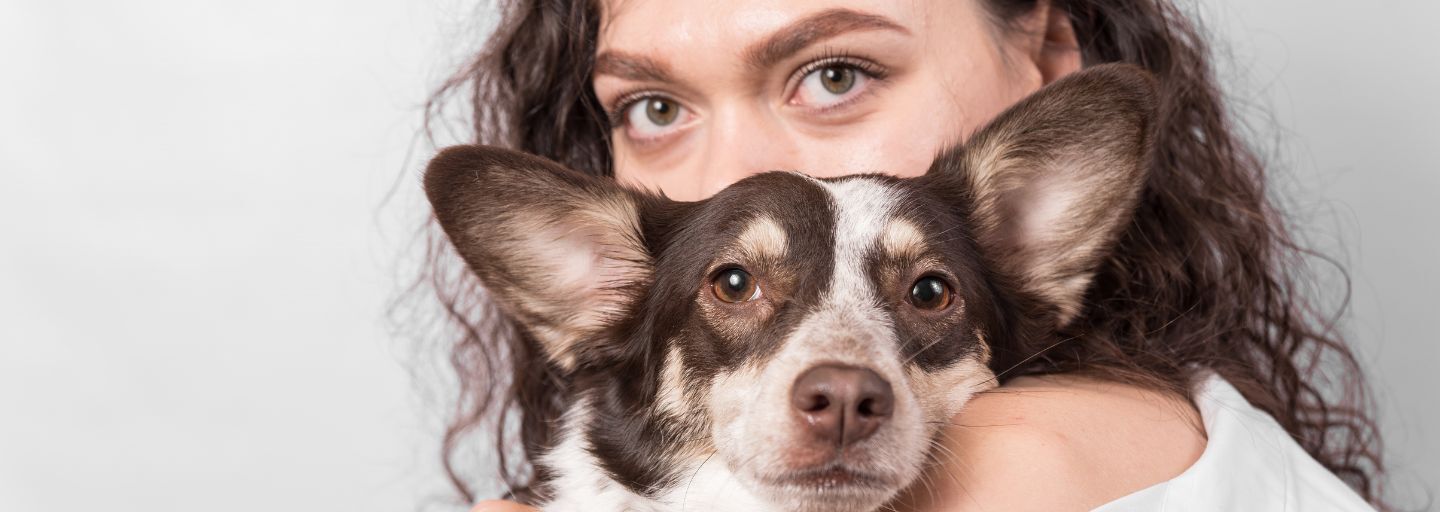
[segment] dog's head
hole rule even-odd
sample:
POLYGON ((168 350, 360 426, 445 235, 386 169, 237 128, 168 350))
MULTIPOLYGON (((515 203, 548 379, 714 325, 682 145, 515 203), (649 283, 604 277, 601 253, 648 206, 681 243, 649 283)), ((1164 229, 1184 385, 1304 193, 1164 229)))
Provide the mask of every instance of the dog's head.
POLYGON ((1090 277, 1133 212, 1143 182, 1154 104, 1152 82, 1136 68, 1104 65, 1061 80, 1005 112, 962 147, 941 154, 924 177, 904 179, 873 175, 820 180, 795 173, 766 173, 742 180, 708 200, 681 203, 571 171, 547 160, 498 148, 467 146, 448 148, 433 160, 424 179, 436 216, 462 257, 570 383, 572 396, 590 410, 578 434, 603 471, 638 494, 653 496, 684 483, 686 469, 713 457, 757 495, 783 509, 866 510, 879 506, 918 476, 937 430, 975 393, 995 383, 989 354, 1020 336, 1052 331, 1078 314, 1090 277))

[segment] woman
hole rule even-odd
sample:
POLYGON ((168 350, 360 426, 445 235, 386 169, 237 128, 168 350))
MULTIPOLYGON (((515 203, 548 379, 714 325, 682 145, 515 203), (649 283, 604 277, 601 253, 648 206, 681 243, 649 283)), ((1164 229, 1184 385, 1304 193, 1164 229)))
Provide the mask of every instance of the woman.
MULTIPOLYGON (((797 168, 820 177, 878 171, 904 176, 923 174, 935 152, 965 137, 1017 100, 1088 64, 1131 61, 1157 77, 1162 105, 1151 171, 1136 219, 1088 292, 1088 307, 1060 345, 1017 348, 1034 355, 1003 371, 1003 386, 972 401, 945 433, 950 453, 897 507, 918 510, 1085 510, 1121 500, 1143 508, 1138 491, 1186 473, 1207 450, 1209 417, 1197 387, 1205 375, 1216 375, 1252 405, 1298 443, 1296 454, 1339 477, 1371 504, 1379 506, 1380 452, 1356 363, 1347 346, 1297 292, 1303 276, 1294 273, 1303 255, 1264 194, 1264 169, 1233 133, 1210 71, 1208 49, 1184 15, 1164 0, 985 0, 732 2, 603 0, 598 2, 516 1, 485 51, 446 84, 430 105, 436 113, 447 96, 468 90, 479 141, 537 153, 578 169, 684 199, 700 199, 751 173, 797 168), (1323 361, 1345 378, 1334 401, 1319 373, 1323 361)), ((475 282, 455 262, 442 236, 432 241, 431 279, 461 335, 451 355, 463 389, 461 408, 445 438, 447 469, 467 500, 473 497, 451 461, 465 435, 482 425, 517 425, 494 438, 511 499, 530 502, 543 493, 547 475, 530 464, 549 443, 565 390, 554 369, 477 296, 475 282)), ((507 510, 516 505, 493 501, 476 509, 507 510)))

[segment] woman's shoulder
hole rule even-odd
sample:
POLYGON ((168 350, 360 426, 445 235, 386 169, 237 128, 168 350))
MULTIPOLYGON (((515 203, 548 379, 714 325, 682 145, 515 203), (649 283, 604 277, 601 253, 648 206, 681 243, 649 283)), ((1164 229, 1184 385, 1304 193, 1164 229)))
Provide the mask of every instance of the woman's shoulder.
POLYGON ((936 465, 905 501, 915 510, 1088 510, 1183 473, 1203 452, 1207 441, 1199 414, 1186 398, 1171 393, 1079 376, 1020 377, 1004 386, 975 396, 941 436, 943 462, 936 465))

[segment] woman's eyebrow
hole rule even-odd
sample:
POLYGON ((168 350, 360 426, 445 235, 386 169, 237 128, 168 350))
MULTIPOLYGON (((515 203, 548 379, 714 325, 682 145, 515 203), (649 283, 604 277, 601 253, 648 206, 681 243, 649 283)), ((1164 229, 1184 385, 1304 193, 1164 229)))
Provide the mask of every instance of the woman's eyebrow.
POLYGON ((896 22, 884 16, 840 8, 836 8, 818 12, 796 21, 776 31, 765 39, 747 47, 743 54, 747 67, 756 70, 763 70, 817 42, 845 32, 867 30, 889 30, 909 35, 910 31, 896 22))
POLYGON ((610 50, 601 52, 595 57, 594 74, 605 74, 632 81, 671 82, 672 73, 666 64, 648 57, 619 51, 610 50))
MULTIPOLYGON (((846 32, 868 30, 889 30, 909 35, 910 31, 898 23, 884 16, 835 7, 805 17, 777 30, 763 40, 749 45, 742 54, 747 67, 754 70, 763 70, 817 42, 846 32)), ((597 75, 603 74, 633 81, 656 82, 672 82, 673 73, 666 64, 646 56, 613 50, 599 52, 596 58, 593 72, 597 75)))

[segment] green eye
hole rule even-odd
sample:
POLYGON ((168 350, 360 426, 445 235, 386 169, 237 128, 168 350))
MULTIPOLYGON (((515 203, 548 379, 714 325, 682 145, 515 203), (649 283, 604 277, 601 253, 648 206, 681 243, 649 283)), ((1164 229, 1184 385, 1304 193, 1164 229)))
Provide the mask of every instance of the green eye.
POLYGON ((825 90, 836 95, 843 94, 851 90, 854 86, 856 82, 856 70, 850 67, 836 66, 830 66, 818 70, 820 83, 825 90))
POLYGON ((923 277, 915 282, 911 290, 910 301, 916 308, 935 311, 944 309, 950 305, 952 298, 953 292, 949 285, 937 277, 923 277))
POLYGON ((738 268, 724 271, 717 275, 712 284, 712 288, 716 297, 722 301, 729 303, 735 303, 751 301, 759 298, 761 293, 755 279, 747 272, 738 268))
POLYGON ((658 126, 667 126, 675 122, 678 117, 680 107, 668 99, 662 98, 652 98, 644 101, 645 115, 650 122, 658 126))

